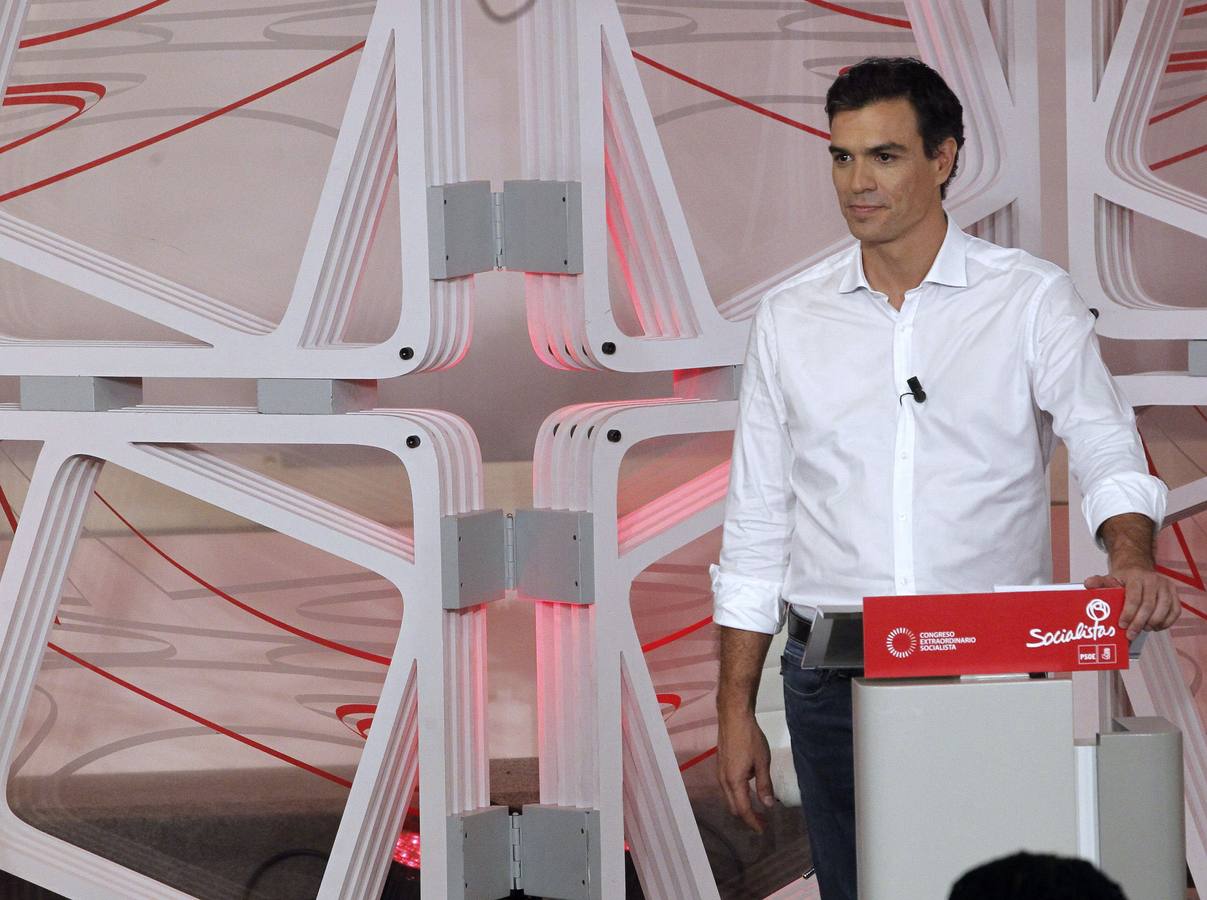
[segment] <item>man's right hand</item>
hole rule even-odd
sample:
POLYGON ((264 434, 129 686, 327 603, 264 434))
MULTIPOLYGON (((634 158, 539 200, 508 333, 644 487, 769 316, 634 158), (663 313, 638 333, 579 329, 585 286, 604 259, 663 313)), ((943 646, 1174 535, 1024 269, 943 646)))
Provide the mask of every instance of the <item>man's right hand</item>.
POLYGON ((775 801, 770 774, 770 752, 768 742, 752 713, 744 711, 721 717, 718 734, 718 778, 729 812, 740 818, 755 832, 762 833, 766 824, 764 819, 751 805, 750 779, 754 778, 756 795, 764 808, 769 808, 775 801))

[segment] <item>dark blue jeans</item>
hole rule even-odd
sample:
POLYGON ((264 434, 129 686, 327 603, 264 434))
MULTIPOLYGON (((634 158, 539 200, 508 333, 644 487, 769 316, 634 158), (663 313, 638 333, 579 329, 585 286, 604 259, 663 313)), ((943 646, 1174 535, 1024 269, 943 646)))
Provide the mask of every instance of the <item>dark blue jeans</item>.
POLYGON ((822 900, 857 900, 851 678, 862 674, 860 670, 801 669, 804 644, 789 637, 781 662, 787 722, 791 738, 795 768, 802 796, 803 812, 822 900))

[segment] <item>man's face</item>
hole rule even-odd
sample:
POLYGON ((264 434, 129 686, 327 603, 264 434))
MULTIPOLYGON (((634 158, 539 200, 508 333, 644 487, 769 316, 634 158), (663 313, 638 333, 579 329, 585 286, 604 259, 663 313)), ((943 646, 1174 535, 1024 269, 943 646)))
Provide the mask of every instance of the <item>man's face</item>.
POLYGON ((943 142, 935 159, 926 156, 913 107, 906 97, 872 103, 860 109, 836 113, 831 123, 832 176, 841 210, 852 234, 863 243, 889 243, 905 235, 941 204, 939 187, 947 177, 955 148, 954 139, 943 142))

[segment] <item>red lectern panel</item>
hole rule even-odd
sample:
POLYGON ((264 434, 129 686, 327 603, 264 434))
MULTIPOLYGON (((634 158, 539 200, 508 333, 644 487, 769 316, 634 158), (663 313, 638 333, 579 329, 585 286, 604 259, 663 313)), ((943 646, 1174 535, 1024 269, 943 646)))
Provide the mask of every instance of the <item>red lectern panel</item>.
POLYGON ((1128 665, 1128 643, 1125 630, 1117 626, 1124 602, 1122 588, 1099 590, 1067 590, 910 596, 867 597, 864 602, 864 637, 865 671, 868 678, 894 678, 1006 673, 1125 669, 1128 665))

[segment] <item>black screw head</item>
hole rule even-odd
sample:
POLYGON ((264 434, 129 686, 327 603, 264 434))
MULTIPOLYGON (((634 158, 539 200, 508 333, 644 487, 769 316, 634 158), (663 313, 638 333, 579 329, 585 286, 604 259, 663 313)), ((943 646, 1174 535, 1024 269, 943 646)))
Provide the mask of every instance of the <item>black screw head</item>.
POLYGON ((620 441, 622 437, 621 431, 617 429, 610 429, 607 433, 607 440, 610 442, 616 443, 620 441))
POLYGON ((421 445, 421 440, 419 436, 415 435, 407 436, 405 443, 407 448, 414 449, 421 445))
POLYGON ((399 354, 400 358, 405 361, 410 360, 414 357, 415 353, 414 349, 408 346, 400 349, 399 354))
POLYGON ((601 348, 603 353, 606 355, 613 355, 616 351, 616 346, 614 342, 608 341, 603 343, 601 348))

